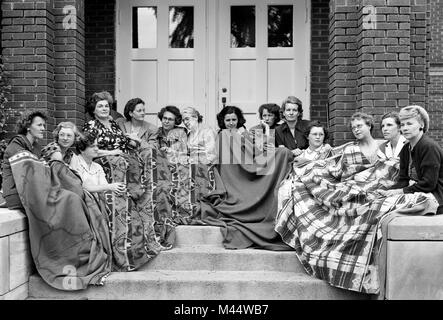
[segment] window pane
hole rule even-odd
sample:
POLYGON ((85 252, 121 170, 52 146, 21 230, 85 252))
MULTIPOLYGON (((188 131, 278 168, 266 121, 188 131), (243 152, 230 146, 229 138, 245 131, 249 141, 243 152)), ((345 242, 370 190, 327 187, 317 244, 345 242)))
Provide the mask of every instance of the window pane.
POLYGON ((246 47, 255 47, 255 6, 231 6, 231 47, 235 48, 246 47))
POLYGON ((133 30, 132 34, 133 44, 133 48, 157 48, 157 7, 133 7, 133 30))
POLYGON ((293 47, 293 5, 274 5, 272 6, 268 6, 268 47, 293 47))
POLYGON ((193 48, 193 44, 194 18, 194 8, 190 6, 185 7, 169 7, 169 48, 193 48))

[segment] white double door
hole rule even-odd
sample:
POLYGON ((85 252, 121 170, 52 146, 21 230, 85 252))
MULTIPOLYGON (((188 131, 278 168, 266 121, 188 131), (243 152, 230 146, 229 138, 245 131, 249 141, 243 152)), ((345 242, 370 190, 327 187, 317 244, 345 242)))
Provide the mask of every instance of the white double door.
POLYGON ((127 101, 138 96, 146 102, 148 115, 146 120, 159 124, 155 114, 165 105, 175 105, 181 109, 187 106, 193 106, 203 114, 205 123, 217 128, 216 115, 224 105, 236 105, 242 109, 247 119, 246 127, 250 128, 258 122, 257 108, 264 103, 281 103, 286 96, 295 95, 303 101, 305 116, 309 116, 310 28, 310 0, 305 0, 121 0, 117 0, 116 39, 116 98, 118 102, 118 110, 122 112, 127 101))

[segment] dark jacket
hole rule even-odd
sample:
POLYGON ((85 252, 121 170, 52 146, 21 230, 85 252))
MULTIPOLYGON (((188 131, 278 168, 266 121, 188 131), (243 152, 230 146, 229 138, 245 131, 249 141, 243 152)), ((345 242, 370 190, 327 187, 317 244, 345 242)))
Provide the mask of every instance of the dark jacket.
POLYGON ((408 176, 409 166, 409 152, 410 144, 409 142, 405 144, 400 153, 400 169, 398 181, 391 189, 403 188, 403 193, 412 193, 417 192, 432 193, 435 197, 439 204, 437 213, 443 213, 443 149, 433 140, 424 134, 411 151, 413 165, 416 170, 418 181, 414 184, 409 186, 410 177, 408 176))
POLYGON ((296 148, 302 149, 306 149, 309 145, 308 141, 305 135, 305 132, 309 124, 309 120, 298 120, 295 127, 295 136, 292 136, 292 134, 287 123, 286 122, 275 128, 275 146, 283 145, 287 148, 291 150, 298 149, 296 148))
POLYGON ((11 164, 10 166, 9 158, 22 151, 28 151, 34 154, 40 158, 41 154, 41 147, 38 143, 34 143, 32 146, 30 142, 24 135, 17 135, 11 139, 4 153, 4 159, 2 167, 2 174, 3 180, 2 182, 3 196, 6 201, 8 208, 13 209, 23 208, 21 201, 17 192, 15 182, 12 173, 11 164))

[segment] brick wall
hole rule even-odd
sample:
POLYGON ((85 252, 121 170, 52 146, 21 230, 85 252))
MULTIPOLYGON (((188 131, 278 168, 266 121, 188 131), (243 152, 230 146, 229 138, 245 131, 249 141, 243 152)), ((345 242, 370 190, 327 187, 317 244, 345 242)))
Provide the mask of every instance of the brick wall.
POLYGON ((328 27, 329 23, 329 6, 328 1, 322 0, 312 0, 311 7, 311 104, 310 115, 312 120, 318 120, 323 123, 327 123, 328 117, 328 63, 329 31, 328 27))
POLYGON ((103 0, 88 0, 85 7, 86 21, 86 37, 85 41, 86 59, 86 96, 87 100, 94 92, 105 90, 110 92, 114 98, 115 88, 115 25, 115 1, 103 0))
POLYGON ((47 138, 52 139, 50 133, 54 128, 55 124, 64 120, 70 120, 78 123, 83 118, 84 92, 84 80, 83 19, 83 0, 20 1, 16 0, 4 0, 2 4, 2 45, 5 64, 11 78, 12 90, 7 107, 12 110, 9 115, 10 122, 7 128, 11 135, 15 129, 13 125, 14 117, 20 112, 26 109, 37 109, 48 113, 47 129, 48 128, 47 138), (66 17, 72 17, 69 28, 64 24, 66 17), (72 10, 66 11, 67 7, 72 10))

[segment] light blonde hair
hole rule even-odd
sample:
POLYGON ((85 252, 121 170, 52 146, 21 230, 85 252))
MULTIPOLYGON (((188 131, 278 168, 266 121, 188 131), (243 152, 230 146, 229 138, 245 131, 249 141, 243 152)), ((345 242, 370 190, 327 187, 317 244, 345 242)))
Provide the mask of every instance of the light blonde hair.
POLYGON ((52 133, 55 141, 58 143, 59 135, 60 132, 62 128, 67 128, 72 129, 76 140, 81 134, 77 127, 74 123, 69 121, 64 121, 66 122, 60 122, 57 126, 52 133))
POLYGON ((185 114, 188 114, 193 117, 197 118, 199 124, 200 122, 201 124, 203 117, 195 108, 191 107, 185 107, 182 112, 182 116, 185 116, 185 114))
POLYGON ((425 133, 428 131, 429 127, 429 122, 430 122, 428 113, 427 112, 424 108, 418 105, 409 105, 411 106, 404 107, 400 110, 399 115, 400 120, 404 120, 412 118, 415 118, 423 127, 423 132, 425 133))

